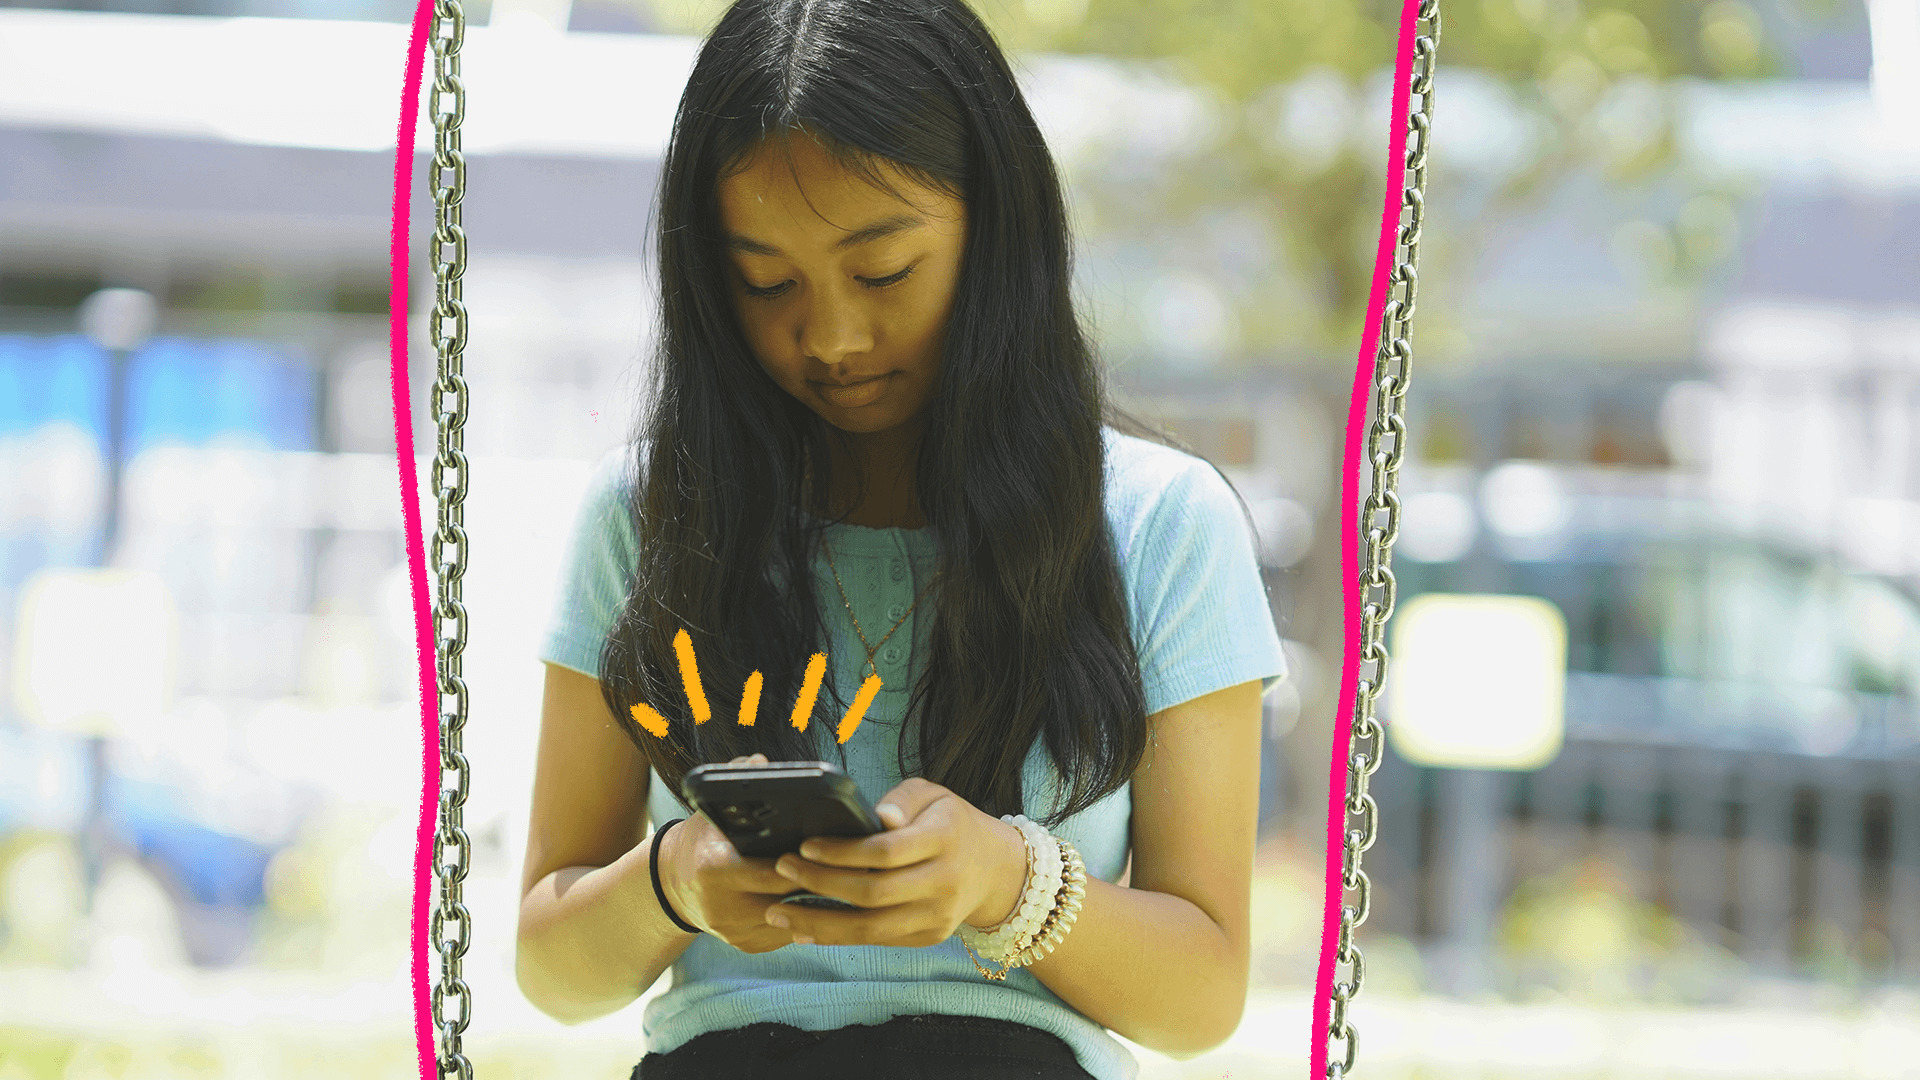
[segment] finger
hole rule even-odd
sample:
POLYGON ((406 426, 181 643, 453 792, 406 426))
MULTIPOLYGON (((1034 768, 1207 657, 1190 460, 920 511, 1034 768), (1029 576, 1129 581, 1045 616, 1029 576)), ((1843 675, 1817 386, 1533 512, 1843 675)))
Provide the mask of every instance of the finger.
POLYGON ((861 869, 842 869, 817 865, 791 856, 785 856, 776 862, 776 872, 783 868, 789 871, 784 880, 813 892, 843 900, 866 909, 881 909, 901 904, 933 899, 947 891, 949 885, 940 879, 940 868, 934 860, 928 860, 911 867, 878 872, 861 869))
POLYGON ((883 808, 889 805, 896 807, 903 824, 915 821, 929 807, 948 797, 954 797, 950 789, 920 777, 909 777, 883 794, 876 803, 876 811, 885 820, 891 813, 883 808))
POLYGON ((846 912, 792 905, 775 905, 787 917, 788 925, 784 930, 796 939, 809 937, 813 943, 825 945, 860 945, 881 942, 898 943, 919 933, 924 935, 927 945, 939 943, 928 928, 935 922, 934 906, 929 902, 903 904, 872 911, 846 912))
POLYGON ((795 882, 777 873, 774 859, 741 856, 734 852, 734 864, 724 878, 725 883, 731 888, 744 892, 767 894, 777 897, 795 891, 795 882))
POLYGON ((799 853, 802 858, 825 865, 852 868, 897 869, 916 864, 939 854, 943 849, 946 831, 940 818, 924 818, 912 824, 864 837, 811 837, 804 841, 799 853))
POLYGON ((769 893, 778 895, 793 891, 792 883, 775 872, 773 858, 742 856, 730 839, 716 827, 695 849, 699 864, 707 868, 707 872, 718 875, 717 879, 739 891, 769 893))

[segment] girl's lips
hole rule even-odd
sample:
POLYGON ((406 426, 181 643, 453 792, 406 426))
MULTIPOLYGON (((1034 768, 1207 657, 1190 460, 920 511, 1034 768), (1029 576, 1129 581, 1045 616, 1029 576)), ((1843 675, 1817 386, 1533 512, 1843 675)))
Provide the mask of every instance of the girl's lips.
POLYGON ((892 373, 844 386, 837 386, 825 383, 815 383, 819 395, 830 403, 843 408, 861 407, 877 401, 889 389, 892 373))

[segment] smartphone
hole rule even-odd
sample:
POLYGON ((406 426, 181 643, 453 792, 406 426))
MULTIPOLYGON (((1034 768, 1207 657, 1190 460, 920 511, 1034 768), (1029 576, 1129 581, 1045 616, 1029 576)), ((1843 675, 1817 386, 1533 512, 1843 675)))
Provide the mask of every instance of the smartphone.
MULTIPOLYGON (((717 763, 698 766, 689 771, 682 783, 683 801, 704 814, 725 833, 743 858, 774 858, 797 851, 805 839, 820 836, 860 837, 881 832, 886 828, 852 779, 839 767, 823 760, 734 765, 717 763)), ((801 890, 783 897, 780 902, 841 909, 857 909, 844 901, 801 890)))

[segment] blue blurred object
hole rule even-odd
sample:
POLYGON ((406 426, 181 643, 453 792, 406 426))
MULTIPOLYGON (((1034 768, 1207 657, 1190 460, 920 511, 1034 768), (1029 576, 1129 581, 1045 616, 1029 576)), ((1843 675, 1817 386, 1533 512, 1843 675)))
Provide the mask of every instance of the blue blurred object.
POLYGON ((106 408, 108 355, 82 336, 39 337, 23 335, 0 335, 0 435, 32 430, 44 424, 66 421, 97 437, 102 433, 106 408))
POLYGON ((29 366, 25 358, 27 339, 17 335, 0 335, 0 436, 26 430, 31 426, 28 407, 29 392, 27 383, 29 366))
MULTIPOLYGON (((156 338, 130 358, 127 447, 130 457, 158 444, 202 446, 219 437, 240 434, 276 450, 310 450, 315 444, 316 381, 310 365, 266 345, 239 340, 198 341, 180 338, 156 338)), ((104 444, 109 364, 106 353, 82 336, 0 335, 0 435, 26 431, 57 421, 69 421, 104 444)))
MULTIPOLYGON (((197 447, 228 440, 279 451, 312 450, 317 444, 318 377, 312 366, 288 351, 244 340, 197 340, 156 337, 128 360, 126 453, 129 459, 158 445, 197 447)), ((106 448, 110 358, 84 336, 0 334, 0 439, 32 438, 35 432, 51 424, 69 423, 106 448)), ((54 535, 39 522, 30 519, 0 534, 0 618, 9 617, 21 583, 44 566, 85 565, 105 524, 94 525, 93 535, 54 535)), ((13 465, 0 459, 0 476, 13 465)))
POLYGON ((177 788, 114 775, 109 782, 108 814, 125 839, 144 858, 166 865, 192 900, 201 905, 252 908, 264 902, 264 876, 275 849, 218 831, 194 820, 185 810, 177 788))
MULTIPOLYGON (((159 878, 176 907, 189 960, 198 966, 221 966, 241 960, 250 944, 254 922, 265 901, 265 874, 280 845, 268 845, 227 833, 196 819, 180 788, 108 773, 106 815, 115 840, 159 878)), ((84 826, 89 796, 85 746, 81 740, 35 728, 0 726, 0 837, 22 829, 48 830, 76 836, 84 826)))
POLYGON ((277 450, 307 450, 315 446, 315 379, 309 366, 254 343, 232 340, 206 342, 159 337, 134 357, 129 377, 128 453, 133 456, 153 446, 166 444, 202 446, 219 437, 252 436, 262 446, 277 450))
POLYGON ((74 739, 57 736, 32 727, 0 725, 0 836, 23 827, 67 833, 79 828, 86 809, 87 780, 83 746, 74 739))

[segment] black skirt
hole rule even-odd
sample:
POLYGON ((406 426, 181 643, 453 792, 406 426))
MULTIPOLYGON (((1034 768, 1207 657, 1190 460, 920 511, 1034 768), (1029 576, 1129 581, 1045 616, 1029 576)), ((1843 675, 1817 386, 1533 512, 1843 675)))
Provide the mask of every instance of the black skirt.
POLYGON ((1045 1030, 1000 1019, 939 1014, 899 1015, 880 1025, 852 1025, 827 1031, 808 1031, 784 1024, 767 1022, 703 1034, 665 1054, 646 1053, 628 1080, 966 1080, 1093 1080, 1065 1041, 1045 1030))

